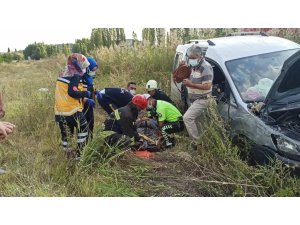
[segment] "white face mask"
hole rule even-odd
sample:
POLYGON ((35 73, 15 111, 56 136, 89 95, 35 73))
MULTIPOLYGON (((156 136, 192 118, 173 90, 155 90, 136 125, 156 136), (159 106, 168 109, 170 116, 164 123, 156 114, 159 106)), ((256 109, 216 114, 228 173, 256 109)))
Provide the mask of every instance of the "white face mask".
POLYGON ((189 65, 192 67, 194 67, 198 65, 199 63, 198 59, 189 59, 189 65))
POLYGON ((96 75, 96 71, 89 71, 88 75, 94 78, 96 75))
POLYGON ((130 93, 133 95, 137 94, 136 93, 136 91, 132 89, 131 91, 130 89, 130 93))

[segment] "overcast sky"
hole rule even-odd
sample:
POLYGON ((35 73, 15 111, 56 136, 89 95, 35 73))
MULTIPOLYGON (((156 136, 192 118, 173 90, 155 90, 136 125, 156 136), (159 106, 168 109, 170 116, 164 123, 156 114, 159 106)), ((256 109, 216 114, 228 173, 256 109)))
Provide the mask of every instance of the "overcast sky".
MULTIPOLYGON (((11 51, 24 49, 27 45, 35 42, 43 42, 46 44, 48 44, 74 43, 75 39, 90 38, 92 27, 83 27, 82 29, 70 28, 51 28, 51 27, 47 29, 43 28, 33 28, 25 29, 17 27, 13 29, 9 28, 5 28, 1 30, 0 48, 0 52, 7 52, 9 46, 11 51)), ((141 28, 125 28, 125 34, 127 39, 132 38, 132 33, 134 30, 137 34, 139 40, 141 37, 141 28)))
MULTIPOLYGON (((246 1, 238 0, 149 0, 111 0, 107 1, 95 0, 2 0, 0 6, 0 51, 7 51, 7 47, 20 49, 35 41, 39 42, 43 41, 48 44, 70 42, 89 36, 92 28, 118 27, 123 28, 128 32, 130 28, 136 31, 144 27, 166 28, 171 27, 205 28, 244 27, 291 27, 300 28, 299 9, 295 0, 275 1, 251 0, 246 1)), ((42 223, 51 224, 93 224, 101 222, 124 224, 198 224, 203 221, 207 222, 202 224, 228 224, 279 223, 283 224, 296 223, 299 203, 299 199, 293 198, 191 198, 160 198, 155 203, 153 198, 121 198, 116 202, 111 199, 103 203, 106 198, 64 198, 67 204, 58 203, 49 198, 46 204, 38 198, 4 198, 0 203, 1 221, 5 224, 38 224, 42 223), (141 213, 138 208, 143 209, 145 213, 141 213), (19 202, 7 202, 15 199, 19 202), (82 206, 82 201, 89 201, 82 206)))
POLYGON ((228 27, 300 27, 298 7, 289 7, 295 3, 291 0, 284 1, 284 4, 272 4, 272 8, 269 1, 253 0, 249 1, 227 0, 226 1, 216 0, 205 1, 197 0, 182 1, 178 0, 169 1, 157 0, 141 1, 143 0, 117 0, 109 1, 87 0, 83 1, 75 0, 9 0, 1 2, 0 15, 0 51, 6 52, 8 47, 12 50, 17 49, 24 49, 27 45, 36 41, 51 44, 71 42, 75 42, 75 39, 79 39, 90 36, 92 28, 107 28, 114 27, 125 28, 126 38, 131 38, 133 29, 137 34, 140 39, 142 27, 160 27, 164 28, 171 27, 181 27, 198 28, 205 27, 209 28, 228 27), (284 9, 285 5, 288 9, 284 9))

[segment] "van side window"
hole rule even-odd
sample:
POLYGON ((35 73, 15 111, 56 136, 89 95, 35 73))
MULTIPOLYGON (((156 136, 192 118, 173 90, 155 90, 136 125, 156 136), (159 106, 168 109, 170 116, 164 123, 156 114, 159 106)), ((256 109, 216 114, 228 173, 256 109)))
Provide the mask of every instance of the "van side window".
POLYGON ((175 57, 174 58, 173 69, 172 67, 173 71, 177 69, 179 65, 180 62, 182 61, 183 55, 182 53, 176 53, 175 57))

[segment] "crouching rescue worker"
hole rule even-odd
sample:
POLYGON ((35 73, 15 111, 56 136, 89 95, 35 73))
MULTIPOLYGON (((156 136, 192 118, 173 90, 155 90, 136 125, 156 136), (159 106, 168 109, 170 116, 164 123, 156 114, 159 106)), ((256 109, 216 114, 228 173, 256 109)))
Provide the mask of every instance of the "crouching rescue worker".
POLYGON ((94 80, 96 73, 97 68, 98 70, 98 65, 94 58, 90 57, 87 57, 89 64, 86 71, 83 76, 83 83, 84 89, 85 91, 89 91, 91 92, 91 96, 85 101, 84 106, 83 113, 87 121, 89 134, 90 138, 92 138, 92 135, 94 127, 94 115, 95 101, 95 97, 94 80))
POLYGON ((80 152, 85 145, 87 141, 88 133, 87 122, 82 112, 84 103, 91 95, 91 91, 83 91, 83 85, 82 81, 83 75, 86 71, 86 69, 89 65, 87 58, 83 55, 78 53, 74 53, 68 57, 67 64, 65 71, 57 78, 55 94, 55 118, 56 122, 58 122, 61 133, 61 136, 63 149, 69 157, 73 153, 71 149, 69 140, 70 136, 74 135, 74 131, 77 130, 77 142, 76 157, 80 156, 80 152))
POLYGON ((114 110, 125 106, 131 101, 133 97, 132 93, 128 90, 123 88, 105 88, 105 89, 98 91, 96 91, 96 94, 97 100, 100 106, 109 114, 111 114, 114 110))
POLYGON ((139 111, 146 109, 147 105, 147 99, 142 95, 135 95, 129 103, 125 106, 115 110, 113 113, 111 113, 104 123, 104 131, 113 131, 113 133, 106 137, 106 143, 110 146, 118 146, 123 148, 128 147, 131 145, 139 144, 140 140, 142 144, 141 138, 138 133, 135 123, 138 117, 139 111))
POLYGON ((158 122, 158 127, 160 131, 160 137, 162 136, 164 138, 160 138, 158 144, 157 143, 158 147, 160 147, 164 140, 164 147, 169 148, 175 146, 175 139, 170 137, 169 134, 175 133, 183 131, 184 127, 184 123, 183 120, 182 115, 178 109, 175 106, 168 102, 160 100, 156 100, 150 97, 148 100, 148 104, 147 111, 150 111, 151 116, 157 118, 158 122))
POLYGON ((174 105, 175 106, 174 102, 173 102, 167 94, 160 89, 159 90, 157 81, 153 80, 149 80, 146 85, 146 89, 149 95, 154 99, 158 100, 162 100, 170 103, 174 105))

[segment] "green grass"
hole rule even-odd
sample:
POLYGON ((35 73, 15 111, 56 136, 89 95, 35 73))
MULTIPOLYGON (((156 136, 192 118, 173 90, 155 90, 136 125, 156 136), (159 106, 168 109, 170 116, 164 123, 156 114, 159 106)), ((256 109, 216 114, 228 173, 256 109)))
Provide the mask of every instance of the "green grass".
MULTIPOLYGON (((300 196, 299 180, 291 176, 288 172, 280 163, 276 162, 271 166, 250 166, 240 159, 238 149, 230 143, 225 126, 215 110, 215 105, 211 103, 210 116, 206 123, 207 128, 200 141, 198 151, 193 152, 187 148, 190 141, 185 132, 177 136, 178 145, 173 149, 158 153, 151 159, 143 159, 135 157, 132 153, 104 147, 100 129, 106 114, 97 106, 95 110, 96 129, 94 138, 85 149, 80 162, 67 160, 59 146, 60 138, 59 128, 54 121, 54 91, 57 74, 63 69, 66 59, 62 56, 43 60, 5 64, 1 63, 0 72, 1 84, 4 88, 6 115, 4 119, 18 125, 15 131, 8 140, 0 143, 0 166, 8 172, 0 177, 0 196, 296 196, 300 196), (50 92, 39 92, 38 88, 48 88, 50 92)), ((170 76, 171 66, 175 49, 167 48, 136 47, 138 48, 100 49, 92 54, 100 64, 100 69, 95 80, 97 89, 111 86, 120 87, 125 87, 128 81, 137 81, 139 94, 145 92, 144 86, 149 79, 157 79, 162 89, 168 92, 170 88, 170 76)))

